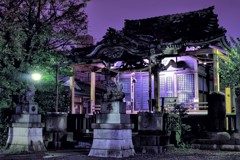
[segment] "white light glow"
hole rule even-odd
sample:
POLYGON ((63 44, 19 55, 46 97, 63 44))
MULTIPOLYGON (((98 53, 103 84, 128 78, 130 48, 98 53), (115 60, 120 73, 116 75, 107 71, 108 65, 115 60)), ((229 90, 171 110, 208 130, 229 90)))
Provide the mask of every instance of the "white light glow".
POLYGON ((32 75, 32 79, 37 81, 41 79, 41 74, 37 73, 33 73, 32 75))

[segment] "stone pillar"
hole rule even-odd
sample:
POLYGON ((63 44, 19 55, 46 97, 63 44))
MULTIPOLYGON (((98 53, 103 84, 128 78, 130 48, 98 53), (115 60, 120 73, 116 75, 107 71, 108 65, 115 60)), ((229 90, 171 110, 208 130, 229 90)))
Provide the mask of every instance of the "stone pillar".
POLYGON ((133 156, 135 153, 132 141, 132 126, 130 122, 130 115, 126 114, 126 102, 114 101, 112 102, 104 102, 102 106, 101 107, 101 113, 96 115, 96 123, 92 123, 92 127, 94 130, 93 139, 93 143, 90 151, 89 156, 102 157, 108 157, 121 158, 126 157, 133 156))
POLYGON ((35 89, 33 85, 28 87, 28 89, 22 99, 21 103, 17 106, 16 110, 16 114, 12 116, 12 123, 9 128, 8 138, 6 146, 7 150, 11 153, 22 152, 39 152, 46 151, 46 149, 43 142, 43 129, 44 125, 41 121, 41 116, 38 112, 38 105, 34 100, 35 89))
POLYGON ((46 131, 44 135, 45 139, 45 145, 48 149, 59 148, 63 148, 67 143, 68 134, 67 129, 67 113, 63 112, 47 112, 46 125, 46 131))
POLYGON ((165 134, 163 128, 163 114, 158 112, 154 113, 146 112, 138 112, 138 135, 134 136, 133 141, 135 150, 139 152, 146 153, 158 154, 164 152, 164 151, 169 143, 169 135, 165 134))
POLYGON ((212 92, 214 93, 210 94, 208 104, 209 108, 208 106, 208 131, 217 132, 221 132, 225 130, 226 125, 226 116, 225 99, 225 94, 220 92, 212 92))

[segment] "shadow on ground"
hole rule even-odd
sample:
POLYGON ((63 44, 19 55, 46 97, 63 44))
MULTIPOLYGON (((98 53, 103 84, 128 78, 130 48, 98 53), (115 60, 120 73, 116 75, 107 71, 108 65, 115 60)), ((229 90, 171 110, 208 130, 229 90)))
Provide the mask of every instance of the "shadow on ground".
MULTIPOLYGON (((165 160, 239 160, 240 158, 240 152, 224 151, 212 151, 208 150, 188 149, 180 149, 172 151, 171 151, 161 154, 142 154, 138 153, 134 156, 132 157, 124 158, 122 159, 131 160, 160 160, 158 159, 165 160)), ((83 150, 79 149, 77 150, 56 150, 48 151, 44 153, 37 153, 13 154, 8 154, 1 152, 0 155, 0 159, 3 160, 39 160, 43 159, 56 160, 74 160, 78 159, 85 160, 109 160, 109 158, 89 157, 88 156, 88 150, 83 150)), ((116 158, 112 158, 110 159, 114 159, 116 158)))

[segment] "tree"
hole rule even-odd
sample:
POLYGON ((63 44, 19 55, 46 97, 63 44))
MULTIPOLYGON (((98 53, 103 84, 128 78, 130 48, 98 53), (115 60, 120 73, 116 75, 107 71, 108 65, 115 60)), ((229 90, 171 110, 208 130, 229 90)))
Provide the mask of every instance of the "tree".
POLYGON ((232 45, 231 50, 227 50, 227 57, 226 61, 220 61, 220 71, 221 83, 224 87, 228 87, 233 88, 237 86, 239 86, 240 88, 240 40, 238 37, 235 41, 232 37, 231 39, 232 45))
MULTIPOLYGON (((69 49, 76 47, 82 43, 87 32, 87 16, 84 11, 88 0, 1 0, 0 3, 0 81, 0 137, 1 141, 0 145, 4 144, 6 140, 6 125, 9 120, 9 116, 12 112, 15 105, 18 103, 19 95, 23 94, 29 79, 28 75, 34 71, 41 71, 44 76, 40 84, 35 84, 37 88, 37 96, 36 100, 39 104, 40 110, 43 109, 46 111, 51 107, 53 107, 55 91, 55 68, 59 63, 67 61, 64 55, 69 49)), ((66 72, 67 68, 60 68, 60 74, 66 72)), ((60 105, 65 106, 61 104, 61 100, 60 105)))
MULTIPOLYGON (((78 46, 84 41, 84 36, 87 32, 87 16, 84 11, 84 9, 88 0, 11 0, 2 0, 0 3, 0 45, 1 49, 0 54, 0 107, 8 107, 17 100, 13 95, 23 94, 27 79, 24 75, 28 74, 35 70, 40 70, 45 76, 44 82, 49 82, 45 85, 49 85, 50 82, 54 83, 55 67, 60 62, 67 61, 63 55, 66 51, 78 46)), ((45 86, 41 88, 44 90, 45 86)))

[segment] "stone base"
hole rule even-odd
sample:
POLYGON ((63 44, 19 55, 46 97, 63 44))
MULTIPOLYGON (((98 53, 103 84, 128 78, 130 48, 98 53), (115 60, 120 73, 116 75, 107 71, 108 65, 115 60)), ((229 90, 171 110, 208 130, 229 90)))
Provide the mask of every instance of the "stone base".
POLYGON ((135 150, 138 152, 144 153, 157 154, 165 152, 167 149, 166 145, 167 147, 169 144, 169 136, 165 135, 137 135, 133 137, 133 141, 135 150))
POLYGON ((142 153, 159 154, 164 152, 164 147, 162 146, 143 146, 142 153))
POLYGON ((192 148, 194 149, 209 150, 215 150, 230 151, 238 151, 239 153, 240 149, 240 145, 230 144, 192 144, 192 148))
POLYGON ((225 132, 208 132, 207 135, 209 139, 213 140, 217 140, 221 142, 222 143, 224 143, 230 140, 231 136, 230 137, 229 133, 225 132))
POLYGON ((67 130, 67 113, 63 112, 47 112, 46 131, 49 132, 66 132, 67 130))
POLYGON ((132 141, 132 126, 130 122, 130 115, 126 115, 126 103, 122 102, 114 101, 116 102, 104 102, 101 109, 101 114, 97 115, 96 119, 96 123, 91 124, 93 129, 94 129, 93 136, 93 143, 90 151, 89 156, 99 157, 120 158, 134 156, 135 153, 132 141))
POLYGON ((121 158, 125 157, 134 156, 135 153, 134 148, 132 142, 132 133, 131 129, 123 129, 119 130, 115 129, 94 129, 94 137, 92 146, 90 151, 89 156, 102 157, 106 157, 121 158))
POLYGON ((152 133, 150 132, 153 131, 151 132, 162 131, 163 129, 163 117, 162 113, 158 113, 142 112, 138 112, 138 130, 141 132, 147 131, 148 134, 152 133))
POLYGON ((37 152, 46 151, 46 149, 43 142, 42 128, 26 128, 10 127, 8 136, 7 145, 8 152, 16 153, 17 152, 37 152))
POLYGON ((44 137, 44 143, 47 148, 48 149, 66 148, 64 149, 68 148, 73 148, 76 143, 73 139, 73 133, 71 132, 45 132, 44 137))
POLYGON ((238 133, 233 133, 230 138, 230 135, 226 132, 209 132, 208 134, 208 138, 210 139, 198 139, 194 140, 191 146, 195 149, 216 150, 233 151, 240 151, 240 134, 238 133))

